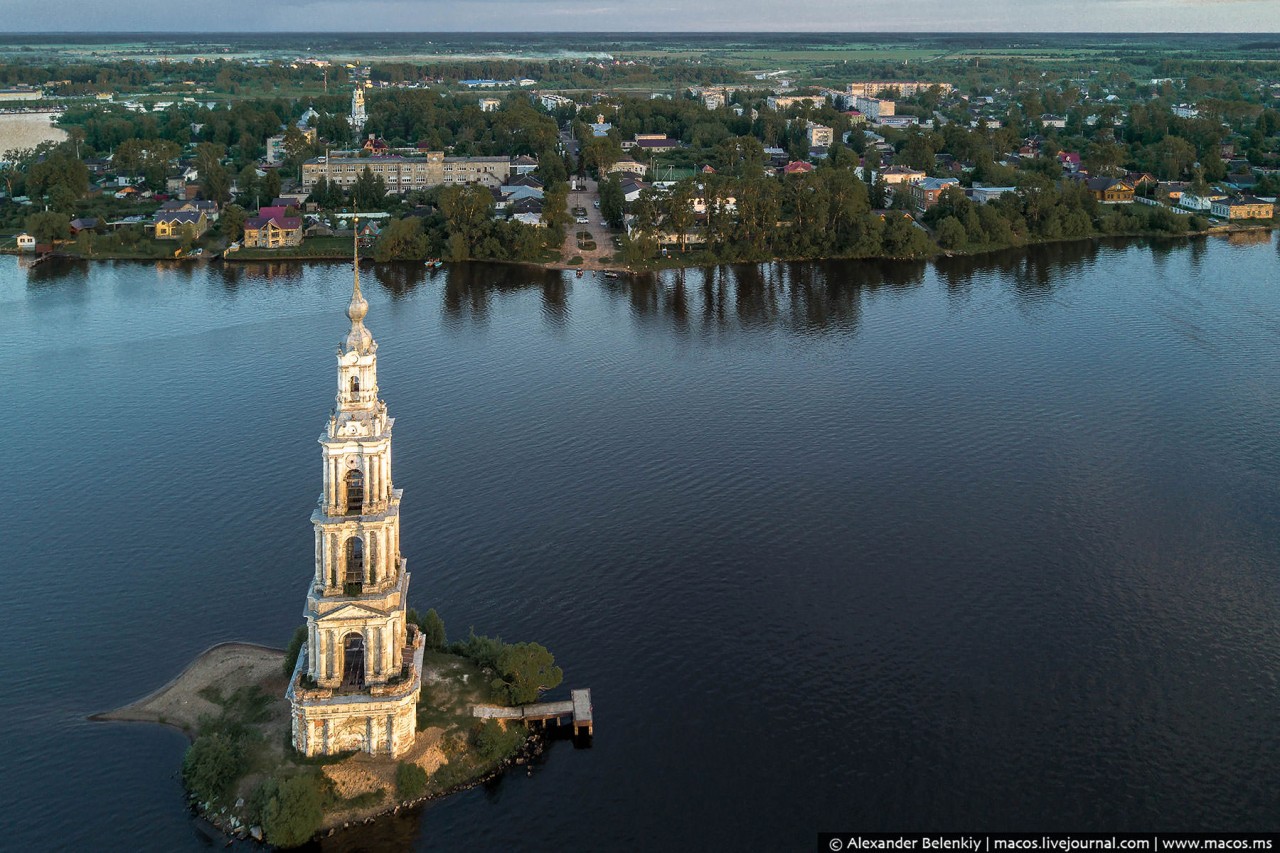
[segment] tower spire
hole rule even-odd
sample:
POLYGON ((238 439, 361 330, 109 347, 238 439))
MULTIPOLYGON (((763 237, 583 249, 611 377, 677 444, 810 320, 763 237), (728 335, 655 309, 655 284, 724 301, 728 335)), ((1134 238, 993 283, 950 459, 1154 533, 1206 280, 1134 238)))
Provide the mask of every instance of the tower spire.
POLYGON ((353 237, 353 295, 348 307, 347 314, 351 321, 351 328, 346 340, 346 348, 363 354, 369 352, 374 344, 371 333, 364 327, 363 320, 368 310, 368 304, 361 292, 359 277, 359 236, 358 215, 354 218, 353 237))

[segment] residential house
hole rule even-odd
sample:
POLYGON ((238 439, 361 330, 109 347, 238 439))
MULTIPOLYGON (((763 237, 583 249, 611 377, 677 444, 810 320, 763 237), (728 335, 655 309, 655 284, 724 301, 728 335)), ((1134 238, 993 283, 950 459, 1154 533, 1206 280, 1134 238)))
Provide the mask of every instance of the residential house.
POLYGON ((368 151, 375 155, 382 155, 389 154, 391 150, 390 145, 383 139, 377 137, 373 134, 369 134, 362 147, 362 150, 368 151))
POLYGON ((202 235, 208 230, 209 220, 205 213, 201 211, 179 211, 169 212, 159 211, 153 221, 155 239, 181 239, 186 225, 193 226, 196 238, 202 235))
POLYGON ((1225 194, 1211 191, 1205 195, 1200 195, 1184 189, 1178 201, 1179 206, 1185 209, 1200 211, 1211 211, 1213 202, 1227 199, 1225 194))
POLYGON ((1077 152, 1059 151, 1057 155, 1057 161, 1064 171, 1070 173, 1075 173, 1079 171, 1081 167, 1081 155, 1077 152))
POLYGON ((260 248, 273 249, 300 245, 303 239, 302 218, 297 216, 287 216, 273 211, 280 209, 261 208, 258 215, 247 220, 244 225, 243 245, 247 248, 260 248), (274 212, 266 213, 269 209, 274 212))
POLYGON ((77 235, 82 231, 93 231, 97 229, 99 225, 99 219, 92 217, 76 218, 70 222, 70 232, 72 236, 77 235))
POLYGON ((916 208, 923 211, 936 205, 941 194, 949 187, 957 187, 961 184, 957 178, 941 178, 927 177, 920 181, 909 185, 912 199, 916 208))
POLYGON ((24 232, 17 235, 17 247, 20 252, 34 252, 36 248, 36 238, 28 233, 24 232))
POLYGON ((539 200, 543 200, 544 194, 542 189, 530 186, 520 185, 513 186, 507 185, 495 188, 495 192, 504 200, 510 203, 528 198, 539 200))
POLYGON ((902 165, 893 165, 881 170, 878 175, 878 180, 884 184, 891 185, 905 183, 914 184, 924 180, 927 176, 926 172, 902 165))
POLYGON ((1132 203, 1134 199, 1134 186, 1123 179, 1107 177, 1089 177, 1083 181, 1089 193, 1098 201, 1107 204, 1132 203))
POLYGON ((218 204, 214 201, 201 199, 172 199, 162 204, 160 211, 166 213, 187 211, 192 212, 198 211, 203 212, 211 221, 217 221, 219 214, 218 204))
POLYGON ((519 155, 511 158, 511 174, 517 176, 523 176, 535 171, 538 167, 538 160, 528 155, 519 155))
POLYGON ((513 202, 510 208, 512 220, 523 224, 536 226, 540 227, 544 225, 542 220, 543 208, 543 203, 541 199, 531 198, 524 198, 513 202))
POLYGON ((1005 194, 1016 192, 1016 187, 1010 186, 1003 187, 983 186, 975 185, 967 194, 975 203, 987 203, 996 199, 1005 194))
POLYGON ((1047 128, 1051 127, 1059 129, 1065 129, 1066 125, 1066 118, 1061 116, 1050 114, 1041 114, 1040 120, 1043 127, 1047 128))
POLYGON ((805 161, 791 161, 782 169, 785 175, 805 174, 814 171, 814 165, 805 161))
POLYGON ((1252 196, 1245 196, 1239 199, 1228 199, 1214 200, 1211 205, 1211 215, 1231 220, 1244 219, 1271 219, 1274 215, 1274 204, 1252 196))
POLYGON ((1124 179, 1134 187, 1136 191, 1144 185, 1154 187, 1158 185, 1159 181, 1151 172, 1131 171, 1124 174, 1124 179))
POLYGON ((635 179, 627 179, 622 181, 621 188, 623 193, 624 201, 628 203, 635 202, 639 198, 642 191, 651 185, 635 179))
POLYGON ((380 235, 381 229, 377 223, 372 221, 367 221, 358 230, 357 234, 361 246, 364 247, 372 246, 380 235))
POLYGON ((545 184, 537 176, 530 174, 521 174, 514 177, 507 182, 507 186, 526 186, 543 189, 545 184))

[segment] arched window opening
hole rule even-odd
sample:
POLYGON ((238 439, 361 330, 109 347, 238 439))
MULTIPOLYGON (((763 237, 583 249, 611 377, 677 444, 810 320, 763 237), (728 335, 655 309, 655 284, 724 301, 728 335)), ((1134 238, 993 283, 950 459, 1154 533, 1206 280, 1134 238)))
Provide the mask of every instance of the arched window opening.
POLYGON ((345 636, 343 642, 343 676, 342 687, 346 689, 363 689, 365 666, 364 667, 365 649, 364 638, 362 634, 354 632, 345 636))
POLYGON ((358 394, 360 390, 359 376, 353 374, 350 379, 350 390, 351 394, 358 394))
POLYGON ((355 536, 347 540, 345 565, 344 592, 348 595, 358 595, 362 591, 364 579, 364 543, 361 537, 355 536))
POLYGON ((364 496, 364 478, 363 471, 358 468, 348 471, 345 478, 346 492, 346 502, 345 515, 358 515, 362 513, 364 496))

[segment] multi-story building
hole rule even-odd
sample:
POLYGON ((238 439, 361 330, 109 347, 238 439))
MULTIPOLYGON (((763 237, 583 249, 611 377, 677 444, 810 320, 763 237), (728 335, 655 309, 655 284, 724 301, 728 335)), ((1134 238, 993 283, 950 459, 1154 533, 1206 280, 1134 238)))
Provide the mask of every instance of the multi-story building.
POLYGON ((806 123, 806 139, 807 143, 810 148, 821 147, 828 147, 833 144, 834 137, 832 128, 824 125, 810 121, 806 123))
POLYGON ((500 107, 502 102, 499 98, 483 97, 478 100, 478 103, 482 112, 490 112, 497 111, 500 107))
POLYGON ((822 95, 790 95, 786 96, 770 96, 765 100, 768 107, 776 111, 782 111, 796 105, 805 105, 819 107, 826 103, 826 97, 822 95))
POLYGON ((353 186, 365 168, 384 179, 388 192, 399 194, 441 185, 480 183, 489 186, 500 186, 514 173, 510 157, 447 157, 441 152, 426 152, 424 157, 407 157, 398 155, 371 157, 333 156, 312 158, 302 164, 302 189, 309 191, 321 177, 344 188, 353 186))
POLYGON ((892 100, 863 96, 856 96, 854 106, 867 119, 874 121, 881 118, 895 115, 896 104, 892 100))
POLYGON ((892 92, 895 96, 905 98, 910 97, 921 91, 927 90, 935 86, 944 94, 949 94, 953 89, 953 84, 916 81, 866 81, 849 83, 847 89, 848 94, 852 96, 875 96, 882 92, 892 92))

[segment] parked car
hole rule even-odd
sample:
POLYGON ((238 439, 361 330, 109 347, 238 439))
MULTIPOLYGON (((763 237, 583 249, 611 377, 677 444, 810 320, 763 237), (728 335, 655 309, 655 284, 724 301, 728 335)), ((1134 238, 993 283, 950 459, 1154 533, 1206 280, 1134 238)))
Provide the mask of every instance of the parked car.
POLYGON ((585 225, 590 223, 587 217, 578 217, 576 220, 577 224, 581 224, 585 225))

